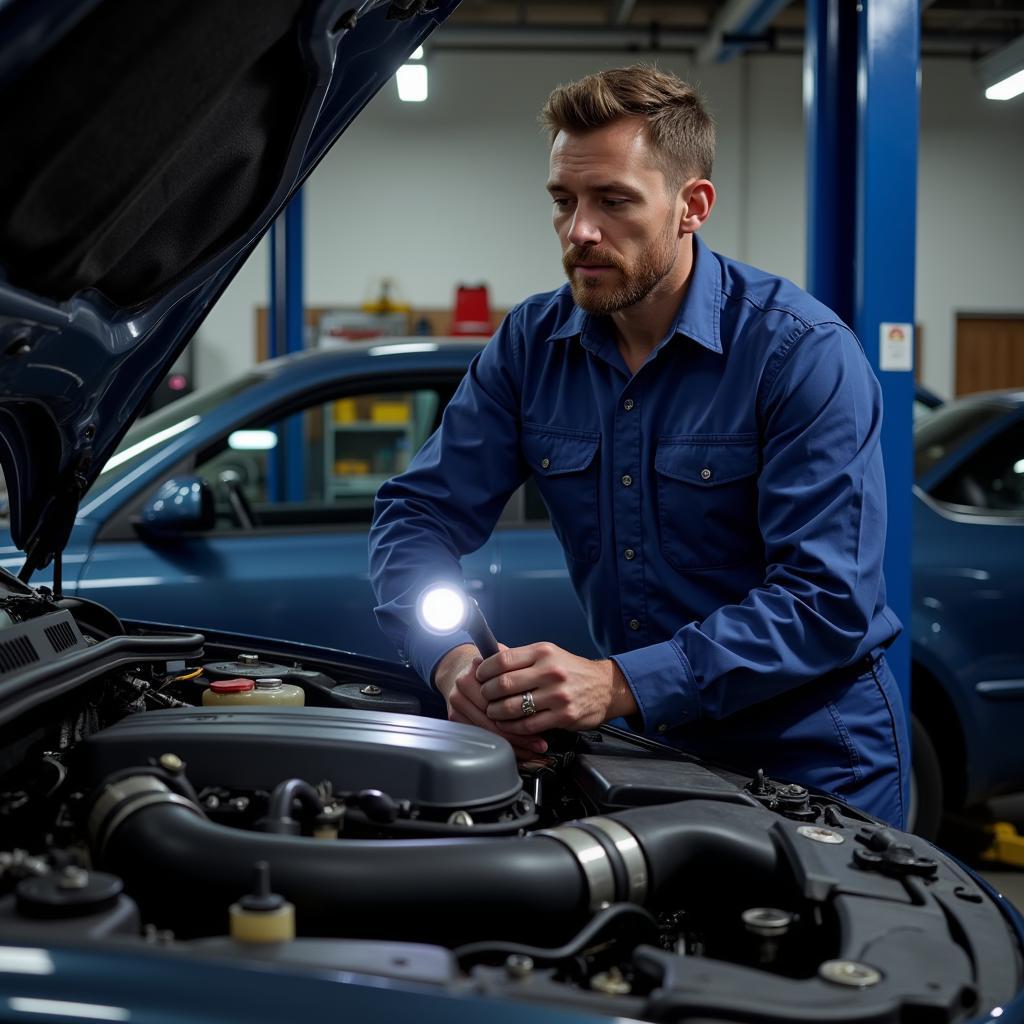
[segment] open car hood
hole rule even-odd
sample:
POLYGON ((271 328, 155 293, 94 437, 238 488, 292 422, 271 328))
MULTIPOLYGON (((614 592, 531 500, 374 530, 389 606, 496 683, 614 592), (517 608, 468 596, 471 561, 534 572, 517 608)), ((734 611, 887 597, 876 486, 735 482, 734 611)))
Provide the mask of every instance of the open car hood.
POLYGON ((6 157, 0 164, 0 462, 9 491, 12 541, 27 554, 26 570, 47 565, 67 541, 79 501, 144 404, 254 246, 334 141, 413 49, 451 13, 459 0, 166 0, 157 5, 128 0, 14 0, 0 6, 0 132, 6 157))

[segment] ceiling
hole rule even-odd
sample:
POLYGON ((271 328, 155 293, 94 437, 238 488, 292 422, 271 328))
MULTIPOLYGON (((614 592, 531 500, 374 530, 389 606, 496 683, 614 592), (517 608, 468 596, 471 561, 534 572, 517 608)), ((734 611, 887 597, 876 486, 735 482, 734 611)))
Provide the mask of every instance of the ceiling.
MULTIPOLYGON (((520 50, 564 52, 578 50, 652 54, 660 52, 692 54, 699 61, 722 60, 747 50, 762 53, 800 53, 803 45, 804 3, 781 0, 696 0, 465 0, 433 40, 437 49, 520 50)), ((1024 0, 922 0, 922 54, 982 57, 1024 34, 1024 0)))

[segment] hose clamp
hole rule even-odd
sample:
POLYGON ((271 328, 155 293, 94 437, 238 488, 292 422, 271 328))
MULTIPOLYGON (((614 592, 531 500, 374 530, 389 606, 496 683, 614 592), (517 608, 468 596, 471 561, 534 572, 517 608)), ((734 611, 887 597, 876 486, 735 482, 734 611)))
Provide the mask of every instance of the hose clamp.
POLYGON ((628 900, 642 907, 646 899, 648 890, 648 875, 647 864, 637 838, 618 821, 604 816, 585 818, 587 824, 598 829, 613 843, 623 862, 628 880, 628 900))
POLYGON ((126 820, 144 807, 170 803, 183 806, 203 817, 202 811, 186 798, 170 790, 160 779, 150 775, 129 776, 107 785, 95 803, 88 819, 88 829, 93 847, 97 851, 98 860, 102 861, 110 837, 126 820))
POLYGON ((535 835, 549 837, 558 841, 574 855, 585 877, 588 887, 590 900, 589 909, 593 914, 611 904, 615 898, 615 881, 613 871, 606 851, 597 840, 581 829, 568 825, 549 830, 538 831, 535 835))

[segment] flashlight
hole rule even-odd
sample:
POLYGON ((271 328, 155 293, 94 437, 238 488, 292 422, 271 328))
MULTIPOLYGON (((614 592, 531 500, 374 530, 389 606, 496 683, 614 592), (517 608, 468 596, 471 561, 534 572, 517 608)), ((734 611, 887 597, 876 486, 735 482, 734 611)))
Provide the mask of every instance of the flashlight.
POLYGON ((468 632, 483 658, 499 653, 499 647, 476 601, 457 586, 450 584, 442 583, 430 586, 421 595, 417 603, 417 617, 425 629, 439 635, 446 635, 462 630, 468 632))

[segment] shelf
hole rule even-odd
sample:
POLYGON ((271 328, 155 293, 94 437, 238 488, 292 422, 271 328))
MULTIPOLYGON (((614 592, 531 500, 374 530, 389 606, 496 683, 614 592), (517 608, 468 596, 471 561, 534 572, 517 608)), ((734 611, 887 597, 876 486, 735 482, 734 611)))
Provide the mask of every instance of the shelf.
POLYGON ((384 423, 378 422, 361 421, 345 423, 332 422, 332 429, 336 431, 349 431, 362 433, 367 432, 398 432, 403 433, 408 431, 410 426, 409 422, 384 423))
POLYGON ((327 485, 327 492, 331 495, 350 495, 354 492, 367 493, 373 492, 394 474, 380 473, 378 474, 367 474, 333 475, 327 485))

